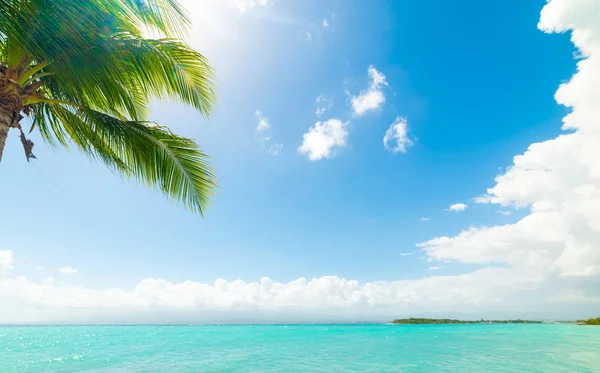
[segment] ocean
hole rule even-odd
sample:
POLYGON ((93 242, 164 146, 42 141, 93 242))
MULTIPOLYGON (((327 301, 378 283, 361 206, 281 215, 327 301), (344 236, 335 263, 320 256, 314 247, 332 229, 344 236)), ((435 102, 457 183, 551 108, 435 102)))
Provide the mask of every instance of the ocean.
POLYGON ((216 326, 26 326, 0 327, 0 373, 65 373, 80 372, 93 373, 208 372, 212 373, 329 372, 457 372, 465 373, 482 372, 542 372, 546 373, 573 372, 600 373, 600 327, 588 327, 563 324, 520 325, 433 325, 429 326, 389 325, 288 325, 216 326))

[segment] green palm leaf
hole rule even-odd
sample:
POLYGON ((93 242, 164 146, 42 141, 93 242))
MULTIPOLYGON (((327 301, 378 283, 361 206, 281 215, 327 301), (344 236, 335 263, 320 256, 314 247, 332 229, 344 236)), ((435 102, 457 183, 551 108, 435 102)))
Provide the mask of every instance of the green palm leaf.
MULTIPOLYGON (((46 141, 55 146, 75 147, 92 158, 103 162, 112 169, 160 190, 169 197, 182 203, 192 211, 202 213, 216 189, 215 176, 208 158, 192 140, 175 135, 163 126, 147 122, 148 104, 153 99, 173 98, 193 107, 205 116, 209 115, 215 104, 214 74, 205 57, 192 49, 182 39, 172 38, 184 36, 190 25, 186 12, 176 0, 0 0, 0 101, 8 103, 0 105, 0 138, 3 126, 20 130, 27 157, 31 158, 31 147, 19 123, 10 118, 30 116, 34 123, 31 130, 39 130, 46 141), (160 39, 150 39, 143 36, 155 33, 162 34, 160 39)), ((0 159, 4 142, 0 140, 0 159)))

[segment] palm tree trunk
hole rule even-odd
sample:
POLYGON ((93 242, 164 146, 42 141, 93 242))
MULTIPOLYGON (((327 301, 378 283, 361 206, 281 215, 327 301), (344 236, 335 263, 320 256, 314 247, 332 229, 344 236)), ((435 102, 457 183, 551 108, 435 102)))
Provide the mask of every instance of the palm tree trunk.
POLYGON ((19 97, 10 91, 10 83, 6 74, 7 68, 2 64, 0 64, 0 161, 1 161, 8 133, 13 123, 13 117, 14 109, 20 101, 19 97))
POLYGON ((12 123, 12 117, 9 112, 5 111, 0 108, 0 162, 1 162, 6 140, 12 123))

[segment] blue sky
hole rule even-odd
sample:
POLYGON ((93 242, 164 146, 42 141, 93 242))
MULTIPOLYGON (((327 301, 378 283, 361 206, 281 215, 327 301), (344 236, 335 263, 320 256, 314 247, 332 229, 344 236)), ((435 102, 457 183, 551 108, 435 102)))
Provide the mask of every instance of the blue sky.
POLYGON ((35 134, 37 160, 27 164, 13 132, 2 161, 0 191, 3 197, 0 249, 11 250, 14 262, 10 277, 25 276, 34 284, 49 277, 88 289, 133 288, 145 278, 163 279, 173 284, 184 282, 213 283, 217 279, 251 282, 267 277, 278 282, 334 276, 364 283, 424 279, 433 275, 450 279, 482 269, 513 265, 503 260, 464 260, 416 245, 443 236, 452 237, 471 227, 514 225, 529 214, 534 201, 515 211, 507 200, 488 205, 474 203, 473 198, 483 195, 530 144, 556 137, 561 131, 562 119, 569 111, 553 98, 559 83, 568 81, 576 71, 575 49, 568 34, 547 35, 536 27, 546 1, 383 1, 214 1, 188 3, 195 24, 189 42, 210 59, 217 72, 219 105, 209 121, 177 103, 155 102, 151 117, 182 135, 193 137, 213 159, 220 187, 205 218, 190 214, 158 193, 118 177, 74 151, 52 150, 35 134), (343 122, 348 137, 330 158, 312 160, 298 150, 311 126, 333 119, 343 122), (386 102, 360 116, 353 111, 351 100, 369 88, 369 66, 386 78, 378 89, 386 102), (406 118, 411 145, 403 152, 392 153, 383 147, 383 136, 397 117, 406 118), (258 133, 256 111, 269 120, 269 129, 258 133), (469 207, 463 212, 446 211, 450 204, 466 203, 469 207), (57 270, 68 265, 79 270, 67 277, 57 270), (268 154, 270 146, 282 143, 281 155, 268 154), (319 118, 314 111, 326 105, 327 111, 319 118), (316 103, 319 96, 327 98, 326 104, 316 103), (270 136, 265 147, 261 137, 270 136))

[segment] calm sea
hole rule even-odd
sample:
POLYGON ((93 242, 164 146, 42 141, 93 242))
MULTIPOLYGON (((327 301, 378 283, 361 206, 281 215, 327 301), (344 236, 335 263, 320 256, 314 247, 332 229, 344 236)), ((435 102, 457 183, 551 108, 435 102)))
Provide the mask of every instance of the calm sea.
POLYGON ((0 327, 0 373, 57 373, 86 372, 90 373, 175 372, 254 372, 258 373, 281 372, 540 372, 548 373, 567 372, 600 372, 600 328, 552 324, 548 325, 452 325, 430 326, 356 325, 199 326, 144 326, 0 327))

